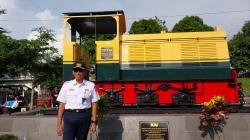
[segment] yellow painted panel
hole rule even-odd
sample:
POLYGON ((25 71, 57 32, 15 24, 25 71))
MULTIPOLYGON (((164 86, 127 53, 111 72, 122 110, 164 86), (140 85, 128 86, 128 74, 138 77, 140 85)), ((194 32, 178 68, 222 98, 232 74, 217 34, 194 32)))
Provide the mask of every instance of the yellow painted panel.
POLYGON ((64 51, 63 55, 64 53, 63 57, 63 61, 73 61, 73 43, 68 40, 69 39, 64 38, 64 51))
POLYGON ((97 64, 115 64, 119 63, 119 61, 113 60, 109 61, 96 61, 97 64))
POLYGON ((217 42, 217 48, 219 51, 219 53, 217 53, 217 58, 224 59, 229 59, 229 51, 227 45, 228 47, 227 42, 228 41, 223 41, 225 42, 217 42))
POLYGON ((225 38, 226 32, 217 31, 215 32, 203 32, 181 33, 172 33, 150 34, 127 35, 123 35, 122 38, 121 49, 122 59, 121 64, 135 64, 158 63, 171 63, 194 62, 228 62, 229 60, 228 50, 226 36, 225 38))
POLYGON ((118 41, 117 36, 114 40, 108 41, 96 41, 96 60, 98 61, 102 61, 102 62, 106 60, 107 61, 113 60, 120 61, 120 56, 119 39, 118 41), (111 48, 112 50, 112 57, 110 58, 102 58, 102 49, 108 49, 106 48, 111 48))
POLYGON ((87 51, 83 48, 78 45, 80 44, 77 44, 68 40, 69 39, 64 39, 64 47, 63 60, 63 64, 71 64, 75 61, 81 61, 86 65, 84 66, 89 67, 89 56, 87 51))
POLYGON ((179 44, 173 43, 163 43, 165 44, 161 44, 161 56, 162 60, 170 61, 179 60, 180 60, 180 49, 179 44))
POLYGON ((198 39, 196 38, 203 39, 221 39, 219 38, 225 39, 226 37, 226 33, 221 31, 213 31, 209 32, 191 32, 173 33, 168 33, 150 34, 140 34, 126 35, 122 35, 122 39, 123 41, 140 40, 145 40, 159 39, 167 40, 165 39, 174 40, 180 40, 186 41, 184 40, 198 39))

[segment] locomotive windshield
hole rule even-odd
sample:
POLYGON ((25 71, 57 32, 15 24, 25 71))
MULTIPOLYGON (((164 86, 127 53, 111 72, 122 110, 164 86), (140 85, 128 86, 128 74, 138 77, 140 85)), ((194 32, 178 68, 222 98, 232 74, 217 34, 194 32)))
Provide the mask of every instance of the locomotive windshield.
POLYGON ((87 17, 82 17, 80 18, 72 18, 68 20, 68 22, 71 26, 71 30, 74 31, 76 31, 81 34, 79 35, 97 34, 116 34, 117 30, 116 29, 116 20, 112 17, 97 17, 99 18, 93 17, 95 18, 87 17))

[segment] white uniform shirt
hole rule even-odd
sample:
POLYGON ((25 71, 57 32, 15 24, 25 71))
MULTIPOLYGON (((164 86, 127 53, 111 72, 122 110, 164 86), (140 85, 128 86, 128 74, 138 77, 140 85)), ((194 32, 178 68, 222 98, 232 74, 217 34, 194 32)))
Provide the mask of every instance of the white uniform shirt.
POLYGON ((77 80, 73 80, 69 81, 65 81, 61 89, 57 98, 57 101, 64 103, 65 103, 65 109, 84 109, 91 108, 91 103, 93 102, 97 102, 100 98, 95 88, 95 84, 92 82, 85 80, 80 84, 75 81, 77 80))

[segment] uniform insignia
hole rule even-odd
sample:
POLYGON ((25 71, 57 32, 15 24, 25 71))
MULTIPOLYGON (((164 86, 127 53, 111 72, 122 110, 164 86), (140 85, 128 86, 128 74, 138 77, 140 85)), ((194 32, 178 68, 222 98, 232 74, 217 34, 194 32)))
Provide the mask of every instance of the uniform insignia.
POLYGON ((158 127, 159 124, 155 122, 151 122, 153 123, 150 123, 150 127, 158 127))

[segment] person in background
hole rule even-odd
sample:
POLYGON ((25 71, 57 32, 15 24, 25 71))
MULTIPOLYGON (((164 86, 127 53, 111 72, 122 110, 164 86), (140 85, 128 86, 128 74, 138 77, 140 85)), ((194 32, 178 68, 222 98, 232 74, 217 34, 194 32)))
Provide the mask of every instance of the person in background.
POLYGON ((17 95, 13 101, 12 98, 8 99, 3 106, 9 109, 8 110, 9 115, 10 115, 14 112, 18 111, 17 108, 18 110, 19 100, 18 102, 18 97, 17 95))
POLYGON ((57 133, 59 136, 63 135, 63 140, 77 140, 87 140, 87 134, 88 136, 89 127, 93 133, 96 132, 96 125, 97 121, 96 117, 97 109, 97 102, 100 98, 95 87, 95 83, 91 82, 84 79, 86 71, 86 69, 83 65, 83 63, 75 63, 73 69, 73 74, 74 78, 73 80, 64 82, 64 83, 59 93, 57 100, 60 102, 58 111, 57 126, 57 133), (62 117, 63 119, 63 127, 62 124, 62 117))
POLYGON ((59 87, 55 86, 52 92, 52 99, 53 107, 58 107, 59 106, 59 102, 56 100, 58 96, 59 92, 58 93, 58 88, 59 87))

